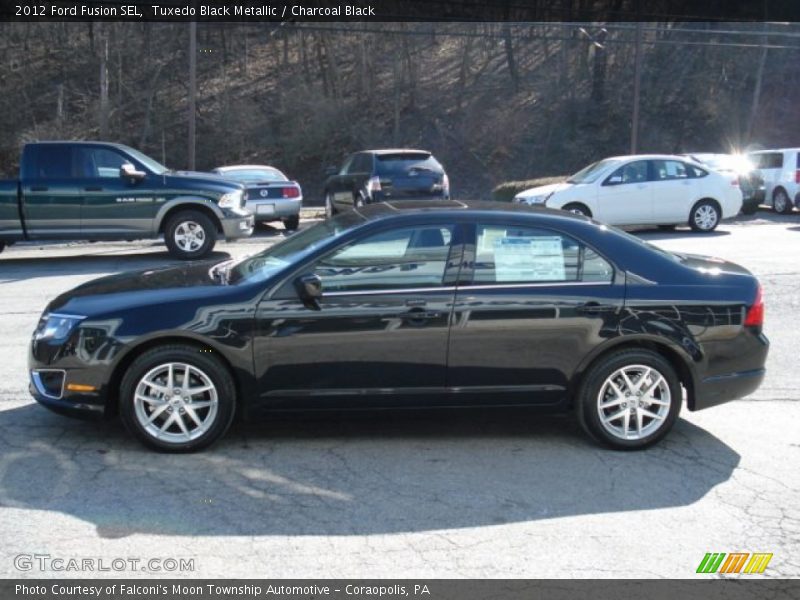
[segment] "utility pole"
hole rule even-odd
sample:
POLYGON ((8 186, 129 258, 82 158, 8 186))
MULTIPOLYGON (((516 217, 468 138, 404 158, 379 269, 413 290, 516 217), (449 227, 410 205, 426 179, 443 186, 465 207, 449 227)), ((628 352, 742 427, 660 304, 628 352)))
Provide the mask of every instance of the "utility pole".
POLYGON ((189 83, 188 106, 188 169, 193 171, 196 167, 195 159, 196 141, 196 54, 196 39, 197 23, 193 20, 189 25, 189 83))
POLYGON ((631 145, 630 154, 637 154, 638 144, 639 116, 640 110, 641 63, 642 61, 642 24, 641 20, 637 20, 636 24, 635 39, 635 61, 634 84, 634 92, 632 122, 631 127, 631 145))

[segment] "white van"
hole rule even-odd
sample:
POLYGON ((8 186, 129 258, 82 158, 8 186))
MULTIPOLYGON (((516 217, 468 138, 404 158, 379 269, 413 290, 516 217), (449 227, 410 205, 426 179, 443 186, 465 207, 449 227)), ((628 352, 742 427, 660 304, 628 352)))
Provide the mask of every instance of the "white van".
POLYGON ((748 157, 755 167, 760 170, 764 180, 765 190, 765 203, 773 207, 776 212, 783 213, 791 213, 793 206, 800 206, 800 149, 796 148, 765 150, 748 153, 748 157))

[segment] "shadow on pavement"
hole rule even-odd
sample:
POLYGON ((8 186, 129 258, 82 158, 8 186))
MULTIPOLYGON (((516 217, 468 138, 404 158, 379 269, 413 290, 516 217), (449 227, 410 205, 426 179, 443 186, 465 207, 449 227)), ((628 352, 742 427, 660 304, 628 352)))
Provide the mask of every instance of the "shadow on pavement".
POLYGON ((175 535, 362 535, 472 527, 601 513, 646 510, 690 505, 730 478, 741 457, 708 432, 682 420, 661 444, 645 452, 627 453, 605 450, 589 442, 571 418, 538 416, 525 411, 451 411, 341 415, 289 415, 253 418, 231 431, 223 441, 203 453, 187 455, 158 454, 140 447, 117 422, 99 423, 72 421, 32 404, 0 412, 0 504, 4 506, 66 514, 94 524, 102 537, 115 538, 140 533, 175 535))

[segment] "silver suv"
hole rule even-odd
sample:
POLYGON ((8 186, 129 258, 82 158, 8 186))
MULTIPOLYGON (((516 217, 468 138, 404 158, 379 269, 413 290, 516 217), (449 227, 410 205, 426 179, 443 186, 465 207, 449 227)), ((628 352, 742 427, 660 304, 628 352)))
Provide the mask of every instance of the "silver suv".
POLYGON ((795 148, 787 149, 765 150, 749 153, 748 157, 756 168, 760 170, 764 180, 765 192, 765 203, 773 207, 776 212, 783 213, 791 213, 793 206, 800 206, 800 149, 795 148))

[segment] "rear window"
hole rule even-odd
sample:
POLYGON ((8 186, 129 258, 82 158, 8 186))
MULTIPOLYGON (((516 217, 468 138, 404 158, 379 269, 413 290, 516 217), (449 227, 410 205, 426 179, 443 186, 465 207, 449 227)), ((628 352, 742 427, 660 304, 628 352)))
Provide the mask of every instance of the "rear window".
POLYGON ((219 171, 218 174, 226 178, 247 183, 268 182, 276 182, 287 181, 286 177, 281 172, 276 169, 236 169, 219 171))
POLYGON ((402 153, 377 155, 377 172, 381 175, 391 175, 404 174, 414 169, 439 173, 443 173, 443 167, 430 153, 418 152, 416 153, 402 153))

